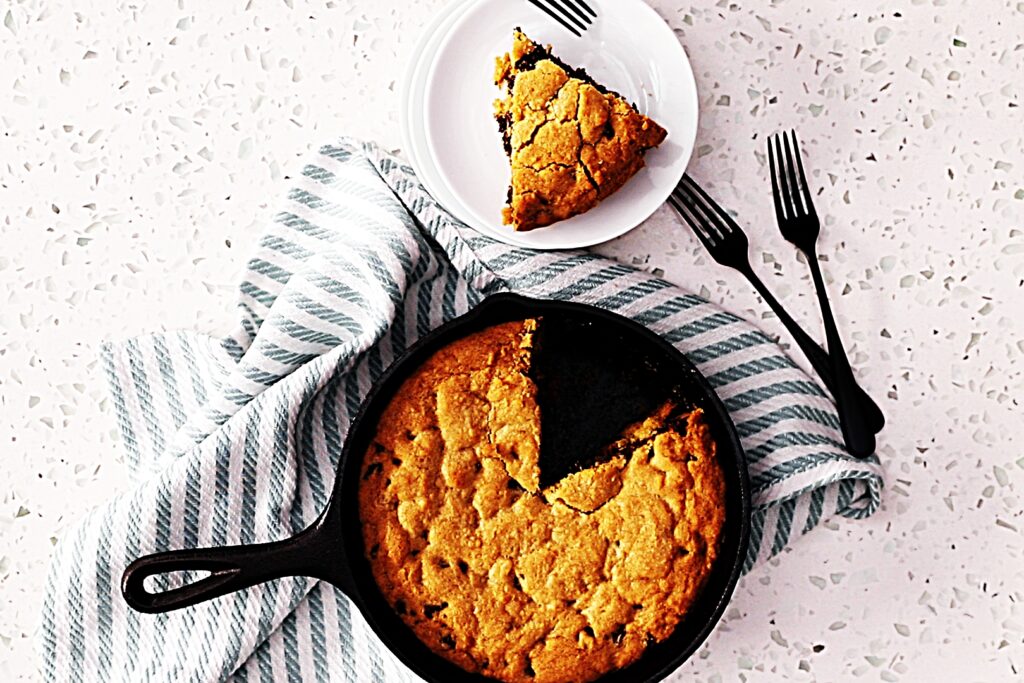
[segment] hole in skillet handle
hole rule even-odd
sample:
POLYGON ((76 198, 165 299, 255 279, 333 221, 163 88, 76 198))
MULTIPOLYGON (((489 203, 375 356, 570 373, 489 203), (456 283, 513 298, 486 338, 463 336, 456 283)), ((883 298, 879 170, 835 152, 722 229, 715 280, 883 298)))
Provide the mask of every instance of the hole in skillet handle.
POLYGON ((124 572, 121 585, 123 597, 132 609, 145 613, 161 613, 187 607, 268 581, 289 576, 307 576, 329 580, 351 595, 350 583, 343 568, 347 567, 334 526, 327 523, 328 515, 324 514, 312 525, 295 536, 271 543, 168 551, 144 556, 131 563, 124 572), (148 584, 153 584, 152 579, 183 572, 207 572, 205 576, 189 583, 162 591, 152 591, 148 584))
POLYGON ((212 572, 208 570, 188 570, 184 571, 176 571, 166 572, 160 575, 154 575, 147 577, 144 581, 144 585, 149 593, 162 593, 175 588, 197 583, 202 580, 212 576, 212 572))
POLYGON ((233 585, 238 583, 242 568, 236 564, 225 561, 218 561, 203 556, 195 557, 183 556, 183 551, 171 551, 167 553, 155 554, 137 559, 128 566, 123 577, 122 592, 126 601, 133 609, 145 613, 158 613, 193 605, 199 602, 226 594, 234 590, 233 585), (209 575, 195 581, 163 591, 154 591, 149 587, 156 581, 150 581, 171 573, 185 571, 206 571, 209 575))

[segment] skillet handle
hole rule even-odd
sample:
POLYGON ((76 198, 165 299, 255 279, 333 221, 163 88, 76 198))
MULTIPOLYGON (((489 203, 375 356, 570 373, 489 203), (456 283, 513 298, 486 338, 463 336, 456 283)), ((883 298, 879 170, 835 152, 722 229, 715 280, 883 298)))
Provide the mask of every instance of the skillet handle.
POLYGON ((121 585, 123 597, 132 608, 142 613, 162 613, 193 605, 268 581, 288 576, 310 576, 318 578, 333 578, 332 566, 341 559, 333 547, 340 540, 329 538, 321 523, 316 523, 295 536, 271 543, 169 551, 148 555, 135 560, 125 569, 121 585), (162 592, 151 592, 144 584, 149 577, 176 571, 209 571, 210 575, 188 584, 162 592))

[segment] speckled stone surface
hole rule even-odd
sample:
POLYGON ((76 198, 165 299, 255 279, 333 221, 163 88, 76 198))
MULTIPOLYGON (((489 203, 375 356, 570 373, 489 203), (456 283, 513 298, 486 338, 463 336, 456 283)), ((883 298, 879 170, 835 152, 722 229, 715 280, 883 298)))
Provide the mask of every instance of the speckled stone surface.
MULTIPOLYGON (((653 3, 676 30, 692 58, 704 109, 691 173, 739 216, 759 252, 755 266, 797 317, 821 334, 807 270, 774 228, 763 149, 765 136, 784 126, 800 130, 825 223, 821 257, 855 370, 889 417, 879 451, 890 475, 883 510, 866 522, 833 521, 742 581, 721 625, 674 681, 1008 681, 1024 677, 1024 422, 1020 396, 1024 381, 1024 4, 1013 0, 658 1, 653 3)), ((0 680, 36 680, 32 634, 38 622, 43 578, 51 548, 73 521, 127 484, 113 418, 96 357, 100 340, 171 327, 225 333, 229 324, 235 278, 302 151, 338 133, 365 136, 399 149, 397 83, 417 33, 442 1, 306 2, 295 1, 25 2, 0 4, 0 593, 0 680)), ((738 276, 714 266, 667 208, 601 252, 658 272, 781 334, 781 328, 738 276)))

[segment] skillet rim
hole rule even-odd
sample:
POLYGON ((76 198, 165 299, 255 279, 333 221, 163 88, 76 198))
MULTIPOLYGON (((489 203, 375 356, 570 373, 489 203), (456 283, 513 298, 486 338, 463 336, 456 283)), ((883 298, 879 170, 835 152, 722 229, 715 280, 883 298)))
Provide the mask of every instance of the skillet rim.
POLYGON ((648 647, 640 658, 625 667, 610 671, 597 679, 594 683, 656 683, 677 669, 700 647, 720 620, 742 573, 749 543, 752 509, 749 476, 741 443, 729 413, 705 377, 684 354, 652 330, 622 314, 583 302, 533 298, 509 292, 499 292, 483 298, 474 308, 426 333, 401 353, 375 381, 352 420, 339 457, 333 489, 319 525, 323 533, 336 535, 341 545, 331 553, 333 568, 324 567, 323 578, 335 584, 354 602, 367 623, 392 654, 425 680, 440 683, 494 682, 491 677, 465 671, 429 649, 397 615, 380 592, 365 555, 358 501, 359 475, 365 452, 376 432, 377 419, 402 383, 432 352, 468 334, 498 322, 559 313, 595 318, 642 337, 681 367, 681 381, 700 391, 698 396, 685 392, 686 398, 703 409, 712 428, 718 458, 726 478, 726 517, 717 565, 694 604, 669 638, 648 647))

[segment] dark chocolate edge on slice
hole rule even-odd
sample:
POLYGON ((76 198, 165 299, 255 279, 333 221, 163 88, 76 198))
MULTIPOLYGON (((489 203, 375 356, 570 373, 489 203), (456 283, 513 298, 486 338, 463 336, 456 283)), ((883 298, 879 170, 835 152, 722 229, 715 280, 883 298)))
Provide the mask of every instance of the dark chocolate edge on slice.
MULTIPOLYGON (((535 69, 539 62, 547 60, 564 70, 570 77, 587 83, 602 93, 623 99, 635 111, 639 112, 636 105, 619 93, 595 81, 584 68, 571 66, 552 53, 547 47, 531 40, 535 48, 512 64, 517 72, 529 71, 535 69)), ((515 31, 522 33, 520 28, 516 26, 515 31)), ((511 91, 511 82, 508 87, 511 91)))
MULTIPOLYGON (((498 125, 499 132, 502 136, 503 148, 511 163, 512 150, 511 139, 512 135, 511 126, 511 113, 506 111, 503 115, 495 114, 494 117, 498 125)), ((513 189, 511 181, 507 189, 506 205, 511 207, 513 195, 513 189)), ((506 91, 511 94, 514 77, 505 79, 506 91)))

